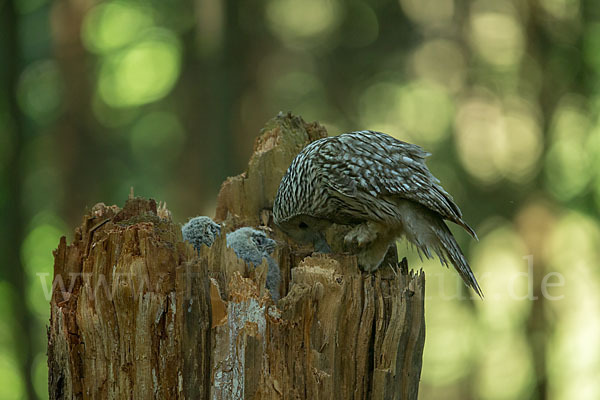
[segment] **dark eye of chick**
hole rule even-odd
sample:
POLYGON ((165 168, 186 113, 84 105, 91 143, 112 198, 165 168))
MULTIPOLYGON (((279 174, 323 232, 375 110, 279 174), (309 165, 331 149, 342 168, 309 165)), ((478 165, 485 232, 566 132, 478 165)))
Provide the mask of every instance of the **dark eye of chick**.
POLYGON ((306 223, 302 222, 300 222, 299 227, 299 228, 304 229, 308 228, 308 225, 306 223))

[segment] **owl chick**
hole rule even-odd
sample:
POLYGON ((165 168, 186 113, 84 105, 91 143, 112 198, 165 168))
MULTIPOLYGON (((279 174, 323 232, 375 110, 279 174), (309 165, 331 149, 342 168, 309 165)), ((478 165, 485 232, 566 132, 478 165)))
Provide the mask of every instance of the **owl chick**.
POLYGON ((198 216, 190 219, 187 223, 183 225, 182 230, 183 240, 190 242, 198 252, 203 244, 209 247, 212 245, 217 235, 220 235, 221 227, 207 216, 198 216))
POLYGON ((273 300, 275 301, 279 300, 279 289, 281 278, 279 266, 271 256, 276 246, 276 242, 268 237, 264 232, 250 227, 243 227, 226 235, 227 246, 233 249, 239 259, 243 260, 247 263, 252 263, 256 267, 262 263, 263 258, 267 259, 268 267, 266 281, 266 286, 270 293, 273 300))
POLYGON ((463 227, 472 237, 477 238, 475 232, 462 218, 462 213, 451 197, 441 186, 439 180, 432 175, 425 164, 425 158, 430 155, 419 146, 400 141, 386 134, 372 131, 360 131, 317 140, 309 144, 296 156, 280 183, 273 207, 274 222, 288 235, 300 242, 313 244, 316 251, 329 252, 330 248, 323 233, 332 223, 352 226, 351 230, 344 236, 345 246, 356 249, 359 265, 366 271, 374 271, 380 266, 389 247, 395 244, 396 239, 404 237, 429 259, 434 252, 445 266, 451 262, 465 283, 482 297, 482 292, 462 252, 443 219, 449 220, 463 227))

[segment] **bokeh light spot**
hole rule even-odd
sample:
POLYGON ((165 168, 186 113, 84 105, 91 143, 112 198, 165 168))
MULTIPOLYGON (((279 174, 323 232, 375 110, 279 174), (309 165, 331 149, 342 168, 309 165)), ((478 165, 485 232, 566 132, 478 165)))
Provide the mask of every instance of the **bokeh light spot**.
MULTIPOLYGON (((472 360, 476 350, 473 345, 475 324, 474 316, 464 307, 465 303, 457 300, 448 300, 440 298, 429 298, 425 307, 433 312, 426 313, 426 325, 428 330, 423 357, 422 381, 438 385, 444 385, 460 379, 469 373, 472 360)), ((441 268, 436 259, 437 268, 441 268)))
POLYGON ((266 9, 266 17, 268 25, 273 34, 286 44, 292 47, 307 48, 315 47, 320 45, 322 40, 337 27, 340 21, 341 13, 340 6, 336 0, 305 0, 301 1, 289 0, 272 0, 268 2, 266 9))
POLYGON ((425 25, 437 25, 450 22, 452 20, 454 13, 454 0, 400 0, 400 4, 405 14, 415 22, 425 25))
MULTIPOLYGON (((587 141, 586 147, 588 152, 590 156, 590 160, 592 168, 596 171, 600 171, 600 125, 597 120, 595 127, 592 130, 587 141)), ((595 176, 594 187, 594 195, 596 203, 597 210, 600 211, 600 173, 596 172, 595 176)))
POLYGON ((26 236, 21 248, 21 257, 27 276, 28 289, 27 298, 29 307, 41 318, 47 319, 49 315, 48 300, 46 296, 51 290, 50 286, 53 278, 53 267, 54 261, 52 251, 56 248, 63 233, 66 229, 58 217, 50 213, 46 213, 38 215, 34 219, 34 227, 26 236), (46 288, 42 284, 43 280, 39 277, 42 276, 45 280, 46 288))
POLYGON ((558 399, 597 399, 600 395, 600 383, 597 378, 597 373, 600 369, 600 320, 600 275, 596 267, 600 264, 600 228, 596 219, 577 212, 568 212, 558 221, 547 243, 546 256, 550 271, 556 272, 565 277, 564 296, 561 300, 549 302, 549 315, 558 315, 548 346, 548 373, 549 389, 558 399))
POLYGON ((466 73, 466 64, 463 53, 457 44, 449 40, 437 39, 425 42, 415 53, 413 57, 412 64, 415 74, 420 78, 432 81, 443 86, 447 89, 453 92, 459 90, 464 84, 466 73))
POLYGON ((556 18, 561 19, 568 19, 576 17, 579 14, 580 4, 579 0, 540 0, 539 3, 542 8, 551 15, 556 18))
POLYGON ((499 67, 511 67, 518 63, 523 55, 525 44, 525 40, 521 24, 512 13, 499 12, 485 9, 479 11, 476 5, 472 14, 470 25, 471 42, 474 48, 477 52, 484 60, 493 65, 499 67))
POLYGON ((402 140, 411 141, 425 145, 432 145, 437 143, 448 136, 453 112, 453 105, 452 100, 444 88, 432 82, 426 81, 413 81, 404 86, 393 82, 380 81, 373 84, 366 89, 360 98, 360 115, 362 124, 369 129, 382 131, 402 140))
POLYGON ((411 139, 407 132, 401 129, 398 113, 400 105, 400 99, 402 91, 402 86, 398 83, 387 81, 379 81, 367 87, 361 95, 359 99, 359 113, 361 124, 366 128, 387 133, 397 138, 409 141, 411 139))
MULTIPOLYGON (((547 260, 555 270, 572 275, 572 278, 583 284, 588 279, 581 279, 580 273, 587 271, 594 274, 598 277, 598 271, 586 268, 600 264, 600 249, 597 244, 600 243, 600 228, 596 220, 585 215, 575 212, 569 212, 561 218, 552 233, 551 238, 547 245, 546 254, 547 260)), ((593 278, 592 274, 587 278, 593 278)))
POLYGON ((459 155, 463 164, 469 173, 481 181, 489 184, 494 183, 504 177, 518 183, 525 183, 532 179, 543 148, 541 129, 536 114, 531 106, 525 101, 521 99, 513 99, 504 106, 496 99, 488 94, 481 94, 472 97, 460 105, 456 120, 456 139, 459 155))
POLYGON ((93 52, 100 53, 105 53, 119 48, 136 40, 143 31, 153 26, 153 18, 152 14, 148 8, 139 3, 120 1, 111 1, 100 3, 87 13, 83 23, 82 32, 82 36, 83 42, 87 49, 93 52))
POLYGON ((564 139, 553 143, 547 152, 546 165, 546 177, 549 190, 559 199, 565 201, 569 200, 576 196, 583 191, 589 182, 590 172, 585 154, 581 146, 576 141, 564 139))
POLYGON ((418 81, 410 84, 403 88, 400 94, 398 108, 401 126, 420 143, 429 144, 437 143, 448 136, 451 116, 453 115, 453 104, 451 99, 446 92, 441 86, 423 81, 418 81))
POLYGON ((24 383, 22 377, 18 368, 19 362, 12 357, 6 349, 0 349, 0 398, 5 399, 3 400, 21 399, 25 398, 24 387, 24 383))
POLYGON ((101 97, 109 105, 113 107, 124 107, 135 106, 158 100, 168 94, 179 77, 181 58, 179 42, 171 32, 163 29, 153 29, 143 40, 115 54, 111 54, 102 65, 98 84, 101 97))
POLYGON ((489 161, 493 155, 495 138, 500 137, 502 128, 499 122, 501 118, 501 110, 497 102, 487 98, 472 98, 461 105, 458 111, 456 119, 456 138, 459 155, 464 166, 471 175, 484 182, 491 183, 499 180, 501 176, 494 164, 489 161))
POLYGON ((523 335, 517 332, 508 332, 498 335, 490 335, 487 340, 485 349, 482 353, 483 359, 482 367, 478 369, 478 376, 475 380, 479 394, 478 398, 482 399, 497 400, 522 399, 531 398, 533 388, 532 381, 534 377, 530 351, 523 335))
POLYGON ((501 150, 495 153, 494 161, 503 176, 515 182, 521 183, 525 183, 532 179, 542 153, 543 145, 543 138, 538 119, 533 111, 531 106, 526 102, 521 100, 516 100, 512 106, 508 105, 505 109, 503 120, 503 135, 501 138, 501 150))
POLYGON ((582 101, 578 96, 566 95, 561 101, 554 114, 551 124, 551 142, 546 156, 545 171, 547 185, 551 193, 557 198, 563 201, 567 201, 582 193, 589 183, 595 171, 590 166, 590 157, 587 146, 587 140, 591 125, 582 101))
POLYGON ((481 320, 489 330, 499 332, 519 329, 525 322, 530 312, 531 303, 528 299, 534 271, 530 271, 530 266, 527 259, 528 253, 524 243, 509 224, 496 218, 491 219, 484 224, 497 227, 482 238, 480 243, 475 247, 471 261, 479 276, 485 277, 481 284, 486 297, 485 302, 475 302, 481 316, 481 320))
POLYGON ((33 63, 27 66, 20 77, 17 90, 17 94, 20 106, 24 114, 40 124, 49 123, 58 116, 62 104, 63 90, 62 76, 55 61, 51 60, 41 60, 33 63))
POLYGON ((38 353, 35 358, 33 362, 32 371, 32 378, 35 392, 40 399, 48 399, 48 363, 47 356, 43 353, 38 353))

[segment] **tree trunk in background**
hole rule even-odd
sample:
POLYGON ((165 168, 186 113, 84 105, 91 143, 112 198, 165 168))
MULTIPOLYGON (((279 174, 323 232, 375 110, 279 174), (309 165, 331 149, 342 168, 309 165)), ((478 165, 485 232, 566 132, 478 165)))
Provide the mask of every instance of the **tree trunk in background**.
POLYGON ((16 368, 20 373, 23 380, 23 395, 28 399, 36 399, 32 376, 36 344, 34 337, 35 319, 28 305, 28 294, 27 275, 21 257, 22 244, 25 236, 26 214, 23 205, 23 178, 26 165, 24 159, 28 138, 23 114, 17 100, 17 86, 21 76, 23 57, 19 44, 21 39, 19 33, 23 31, 20 22, 21 18, 17 11, 17 2, 13 0, 0 3, 0 57, 2 61, 0 68, 0 87, 2 94, 0 101, 1 124, 0 135, 7 135, 9 151, 3 154, 8 158, 2 161, 5 169, 0 177, 6 187, 4 197, 0 203, 0 212, 3 226, 0 230, 2 241, 0 252, 3 256, 4 267, 0 274, 0 281, 6 279, 14 289, 15 297, 13 314, 14 322, 10 328, 13 341, 17 346, 16 352, 18 365, 16 368), (7 109, 1 109, 4 104, 7 109))
POLYGON ((84 48, 81 31, 84 18, 92 3, 73 0, 52 2, 51 16, 54 58, 59 66, 63 78, 64 94, 64 110, 55 123, 53 128, 54 142, 61 155, 56 164, 60 171, 64 191, 69 194, 63 202, 60 215, 66 216, 66 221, 77 221, 81 212, 76 208, 89 204, 87 200, 94 197, 93 193, 97 192, 100 185, 86 185, 85 182, 103 182, 105 175, 105 160, 101 156, 111 151, 105 147, 106 143, 95 139, 104 135, 95 135, 98 131, 96 119, 92 114, 91 102, 94 97, 94 83, 90 75, 90 65, 93 65, 93 58, 84 48))
POLYGON ((409 273, 404 262, 395 271, 387 267, 372 274, 360 273, 354 256, 304 255, 301 249, 285 244, 286 237, 272 225, 270 210, 279 181, 290 162, 305 144, 327 134, 318 124, 306 124, 299 118, 281 115, 270 122, 257 142, 246 173, 225 181, 218 198, 217 221, 221 223, 222 233, 210 248, 203 246, 199 254, 188 243, 183 243, 179 225, 172 223, 169 212, 151 200, 130 198, 123 209, 98 204, 84 218, 70 246, 63 237, 55 254, 55 285, 51 302, 51 325, 49 331, 49 398, 110 398, 315 399, 417 399, 424 338, 424 273, 409 273), (280 243, 273 256, 282 270, 281 300, 275 305, 265 289, 266 263, 255 269, 241 261, 227 245, 224 234, 241 226, 262 226, 280 243))

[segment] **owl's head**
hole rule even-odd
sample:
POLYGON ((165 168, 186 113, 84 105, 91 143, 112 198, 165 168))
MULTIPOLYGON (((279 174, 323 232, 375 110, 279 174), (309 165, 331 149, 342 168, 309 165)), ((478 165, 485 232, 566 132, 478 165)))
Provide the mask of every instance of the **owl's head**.
POLYGON ((331 222, 326 220, 313 217, 302 214, 282 221, 276 221, 276 225, 285 233, 297 242, 305 244, 313 244, 315 251, 323 253, 329 253, 331 250, 325 239, 323 232, 331 225, 331 222))

